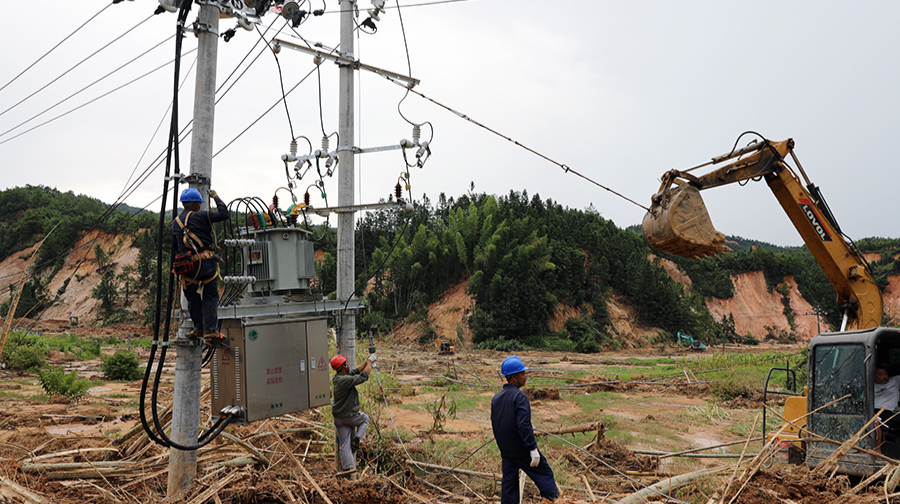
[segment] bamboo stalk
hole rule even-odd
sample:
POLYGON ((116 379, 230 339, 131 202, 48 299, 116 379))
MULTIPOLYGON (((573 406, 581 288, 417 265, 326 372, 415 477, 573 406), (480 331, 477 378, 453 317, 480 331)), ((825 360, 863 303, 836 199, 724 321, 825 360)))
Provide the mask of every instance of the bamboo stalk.
POLYGON ((222 488, 237 478, 239 471, 235 471, 224 478, 220 480, 215 484, 190 501, 189 504, 201 504, 205 502, 218 492, 222 488))
POLYGON ((273 432, 278 442, 281 447, 300 470, 327 504, 333 504, 333 503, 308 472, 303 465, 293 454, 280 436, 275 432, 273 432))
POLYGON ((13 481, 5 477, 0 476, 0 488, 5 496, 12 498, 19 497, 17 498, 22 499, 31 504, 52 504, 52 502, 44 497, 26 488, 19 485, 13 481), (9 492, 5 492, 8 488, 9 492), (13 495, 7 495, 8 493, 13 495))
POLYGON ((618 504, 642 504, 648 501, 648 498, 654 495, 666 495, 673 490, 687 485, 700 478, 712 475, 722 470, 722 468, 715 468, 702 470, 677 476, 663 480, 653 485, 631 494, 618 501, 618 504))
POLYGON ((500 477, 494 474, 449 467, 435 464, 414 461, 412 460, 408 459, 404 462, 409 465, 418 466, 435 469, 444 470, 450 472, 454 472, 467 475, 495 479, 500 479, 500 477))
POLYGON ((260 462, 262 462, 267 467, 271 466, 270 460, 261 453, 250 443, 224 431, 219 434, 224 438, 244 448, 260 462))
POLYGON ((587 479, 586 475, 582 474, 581 477, 584 483, 591 501, 592 502, 596 502, 596 499, 594 494, 587 479))
POLYGON ((20 460, 23 464, 36 462, 41 460, 45 460, 77 454, 81 454, 91 452, 112 452, 119 453, 119 450, 115 448, 103 447, 98 448, 88 448, 77 450, 71 450, 60 452, 52 453, 20 460))
POLYGON ((388 476, 387 480, 399 489, 404 493, 408 495, 425 504, 431 504, 431 502, 420 495, 407 489, 400 485, 388 476))

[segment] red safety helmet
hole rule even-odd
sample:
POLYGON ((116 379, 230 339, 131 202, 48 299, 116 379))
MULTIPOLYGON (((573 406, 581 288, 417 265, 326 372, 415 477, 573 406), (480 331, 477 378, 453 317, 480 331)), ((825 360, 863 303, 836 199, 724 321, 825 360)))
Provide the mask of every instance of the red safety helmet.
POLYGON ((336 371, 348 361, 343 355, 338 354, 331 358, 330 363, 332 369, 336 371))

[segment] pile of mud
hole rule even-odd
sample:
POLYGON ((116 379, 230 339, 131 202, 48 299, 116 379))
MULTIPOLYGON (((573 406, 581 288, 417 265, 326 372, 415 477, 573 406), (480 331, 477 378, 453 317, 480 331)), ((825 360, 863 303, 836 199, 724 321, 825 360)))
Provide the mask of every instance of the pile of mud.
POLYGON ((658 469, 658 463, 653 457, 636 454, 620 443, 601 436, 587 451, 604 462, 592 457, 584 461, 595 473, 609 475, 618 474, 622 471, 650 472, 658 469))
POLYGON ((558 388, 545 388, 525 387, 521 389, 526 395, 530 401, 541 400, 560 400, 560 393, 558 388))

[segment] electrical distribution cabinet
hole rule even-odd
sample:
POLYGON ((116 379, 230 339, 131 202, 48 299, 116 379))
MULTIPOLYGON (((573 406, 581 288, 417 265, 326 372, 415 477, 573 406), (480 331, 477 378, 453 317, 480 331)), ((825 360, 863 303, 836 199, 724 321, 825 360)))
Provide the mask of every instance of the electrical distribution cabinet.
POLYGON ((242 412, 234 423, 246 423, 330 404, 331 398, 326 317, 314 317, 260 318, 250 321, 246 319, 227 319, 222 321, 222 332, 226 338, 226 347, 217 350, 211 368, 212 396, 212 412, 218 412, 229 406, 238 406, 242 412))

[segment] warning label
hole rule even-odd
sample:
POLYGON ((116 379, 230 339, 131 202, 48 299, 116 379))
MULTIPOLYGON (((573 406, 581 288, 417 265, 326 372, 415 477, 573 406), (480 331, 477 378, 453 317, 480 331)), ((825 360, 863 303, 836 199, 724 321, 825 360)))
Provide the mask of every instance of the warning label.
POLYGON ((318 362, 317 371, 321 372, 325 372, 326 370, 326 365, 324 357, 320 357, 318 362))

